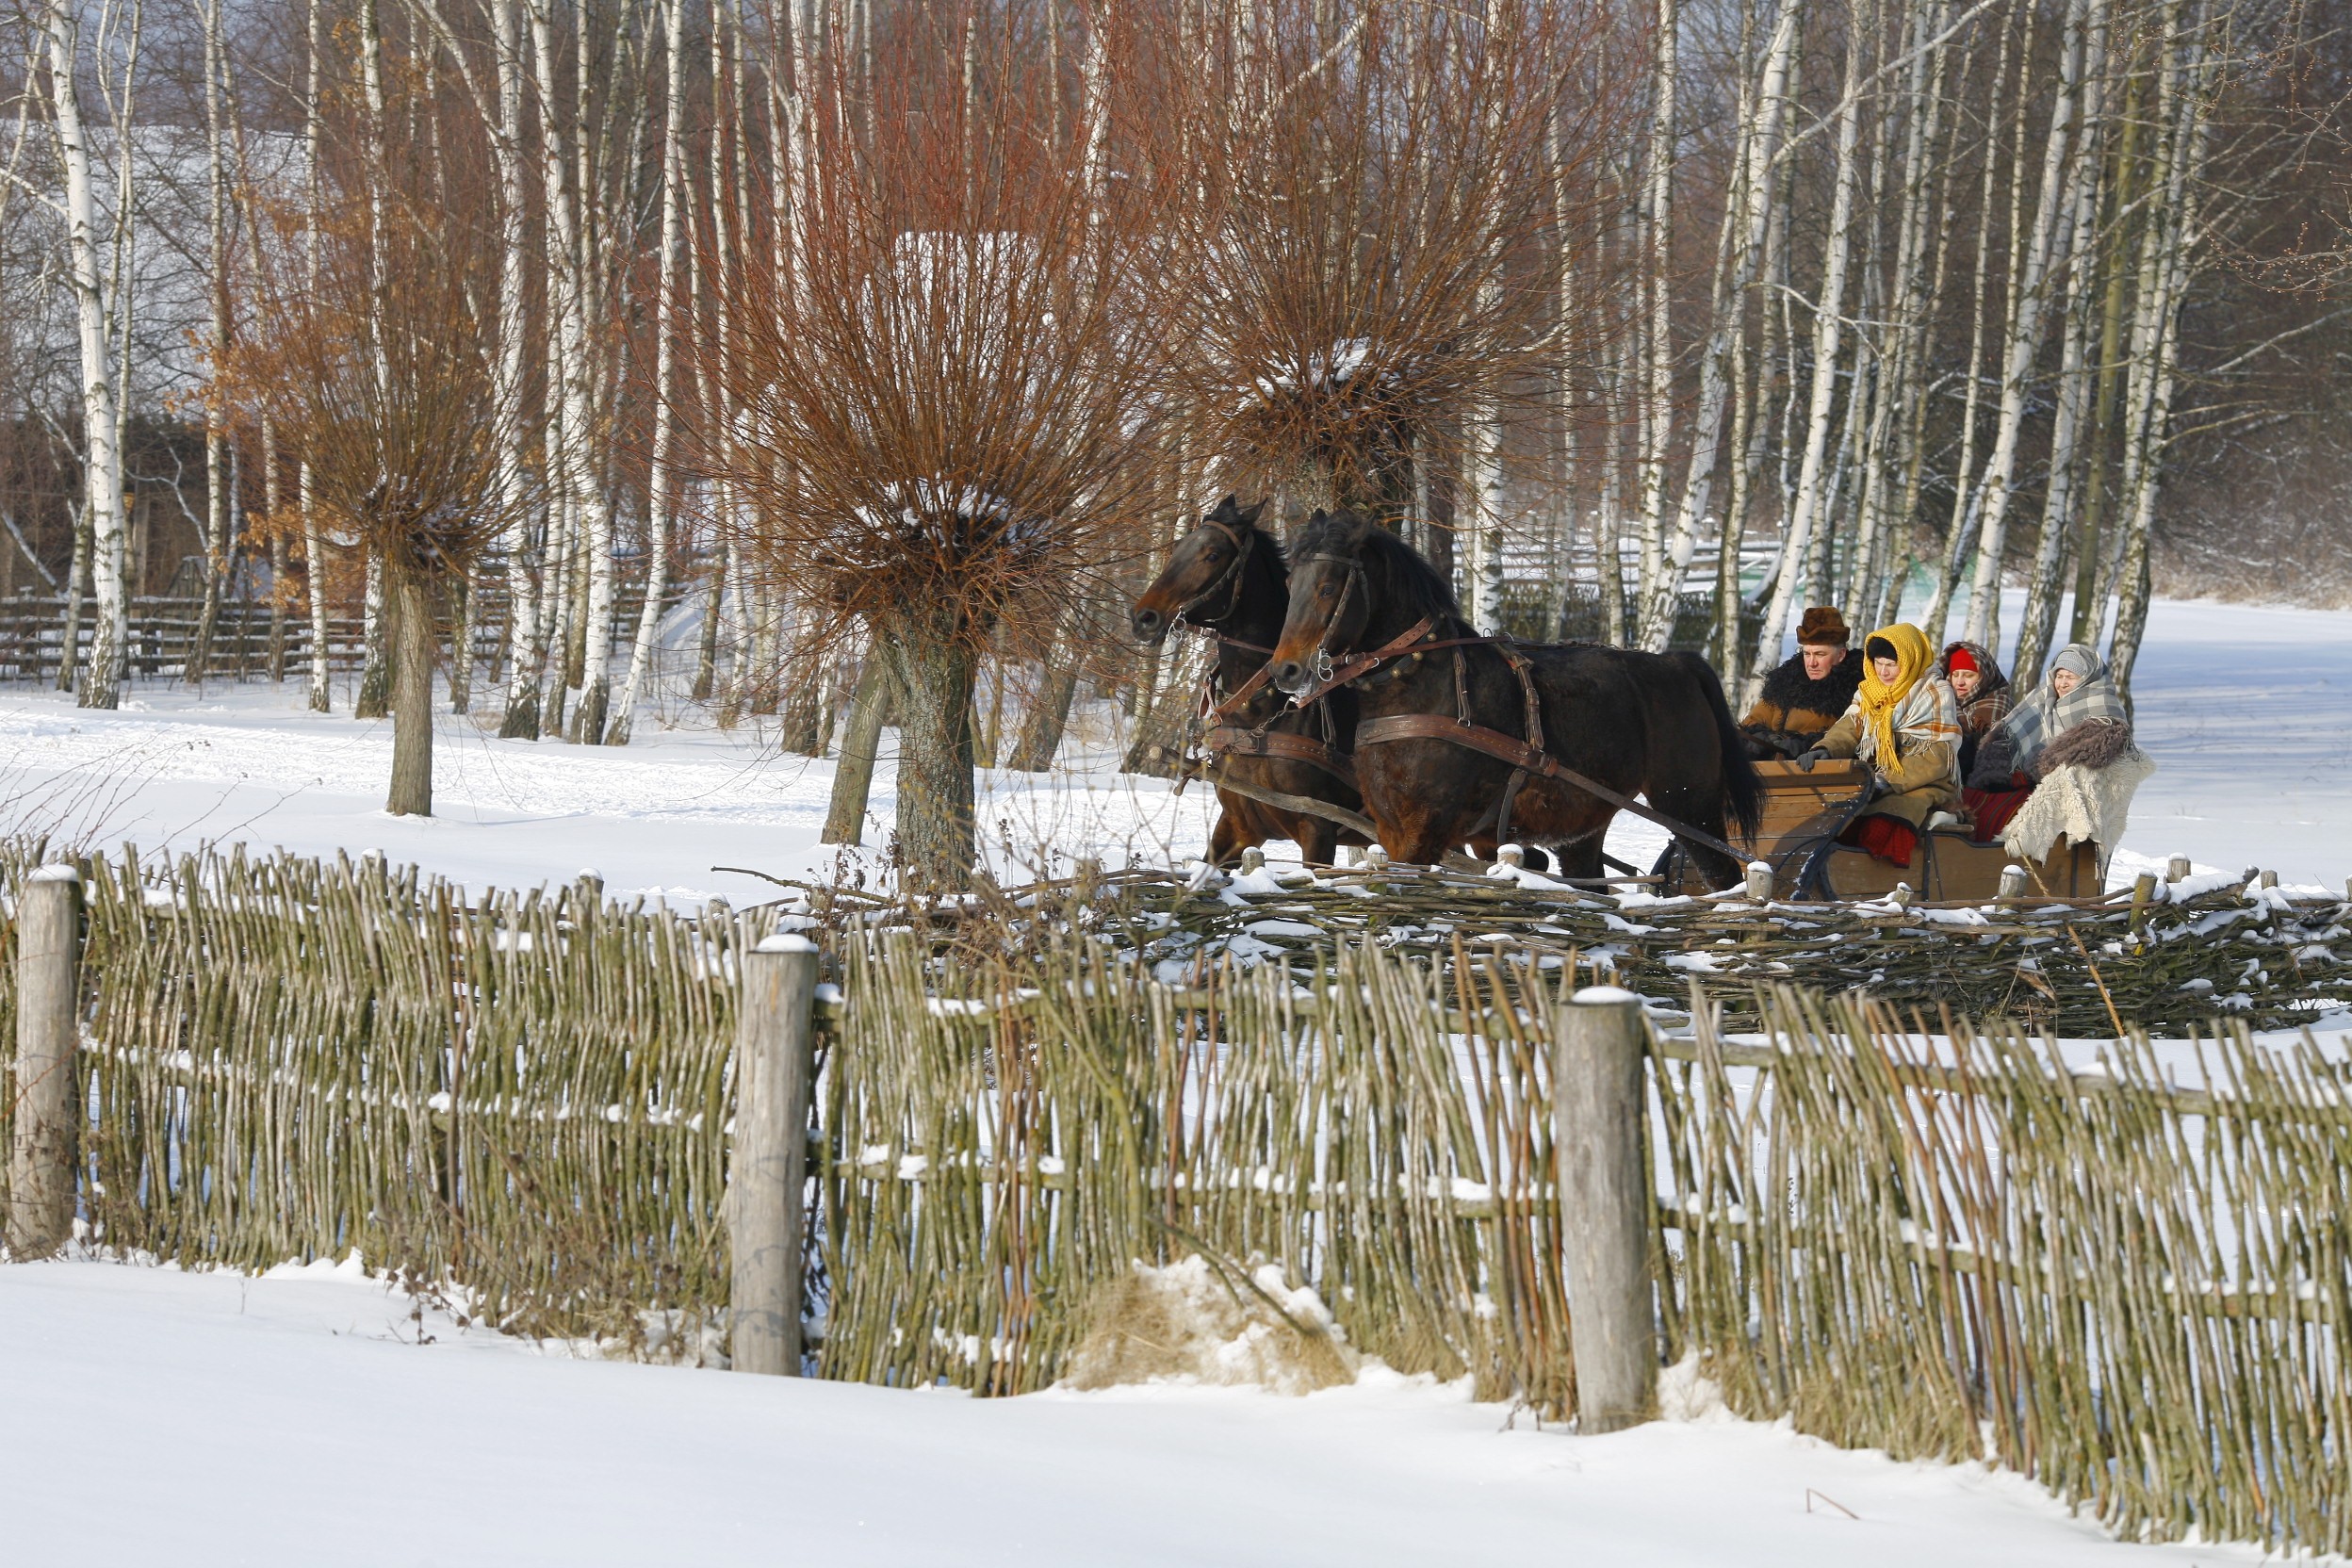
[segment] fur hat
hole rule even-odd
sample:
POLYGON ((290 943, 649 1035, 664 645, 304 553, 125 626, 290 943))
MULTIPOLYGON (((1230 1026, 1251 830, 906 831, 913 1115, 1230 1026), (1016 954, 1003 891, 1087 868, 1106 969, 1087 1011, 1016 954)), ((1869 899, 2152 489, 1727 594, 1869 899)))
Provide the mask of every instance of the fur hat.
POLYGON ((1836 607, 1818 606, 1805 609, 1797 635, 1799 645, 1847 646, 1851 639, 1850 629, 1836 607))

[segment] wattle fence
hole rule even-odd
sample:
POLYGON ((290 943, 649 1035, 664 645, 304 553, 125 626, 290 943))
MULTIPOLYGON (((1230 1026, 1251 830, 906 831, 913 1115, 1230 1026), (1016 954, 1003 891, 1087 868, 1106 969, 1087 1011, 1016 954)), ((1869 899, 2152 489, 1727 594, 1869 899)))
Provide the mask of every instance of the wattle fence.
MULTIPOLYGON (((742 956, 779 926, 820 934, 826 947, 810 1135, 809 1367, 822 1377, 1016 1394, 1054 1381, 1102 1290, 1142 1262, 1200 1255, 1237 1280, 1266 1263, 1319 1292, 1358 1350, 1558 1414, 1576 1402, 1550 1088, 1560 997, 1596 970, 1482 941, 1413 956, 1366 939, 1168 984, 1096 935, 938 947, 879 908, 854 922, 793 911, 622 907, 590 886, 478 900, 369 860, 328 863, 232 855, 183 860, 90 859, 76 1098, 80 1212, 98 1244, 165 1258, 254 1266, 354 1250, 493 1326, 674 1360, 722 1355, 730 1285, 726 1205, 742 956)), ((1726 1037, 1706 998, 1651 1033, 1647 1086, 1659 1357, 1694 1360, 1737 1412, 1903 1456, 1992 1460, 2036 1477, 2127 1537, 2256 1540, 2275 1548, 2352 1549, 2352 1076, 2309 1039, 2262 1044, 2238 1027, 2185 1040, 2066 1047, 1997 1023, 1935 1025, 1860 1001, 1767 988, 1740 999, 1759 1028, 1726 1037)), ((0 934, 0 1040, 15 1040, 15 903, 0 934)), ((1064 886, 1037 901, 1113 894, 1064 886)))

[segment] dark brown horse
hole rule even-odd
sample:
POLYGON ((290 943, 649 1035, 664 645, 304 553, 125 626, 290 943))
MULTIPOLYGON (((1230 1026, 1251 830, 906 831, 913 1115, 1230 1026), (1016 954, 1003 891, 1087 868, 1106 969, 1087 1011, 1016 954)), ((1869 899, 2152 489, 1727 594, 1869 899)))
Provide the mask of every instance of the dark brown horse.
POLYGON ((1347 685, 1358 692, 1357 771, 1363 795, 1387 852, 1398 860, 1433 864, 1453 845, 1507 837, 1557 849, 1567 875, 1598 876, 1605 831, 1619 807, 1556 774, 1563 766, 1621 798, 1645 793, 1651 808, 1697 833, 1684 841, 1703 874, 1717 888, 1739 879, 1740 862, 1698 837, 1722 842, 1729 823, 1752 834, 1762 793, 1713 671, 1694 654, 1657 654, 1589 645, 1526 645, 1479 637, 1462 616, 1449 585, 1412 547, 1351 512, 1315 516, 1293 544, 1289 610, 1273 655, 1272 683, 1298 696, 1347 685))
POLYGON ((1304 710, 1294 710, 1262 675, 1288 608, 1287 568, 1281 543, 1256 524, 1264 503, 1243 510, 1231 495, 1177 545, 1165 569, 1131 608, 1131 626, 1139 640, 1157 645, 1179 622, 1215 634, 1218 644, 1211 688, 1217 710, 1203 744, 1213 757, 1221 813, 1209 848, 1212 862, 1228 865, 1246 848, 1278 838, 1295 841, 1308 864, 1332 864, 1338 845, 1368 843, 1366 836, 1337 822, 1263 798, 1269 794, 1326 804, 1353 814, 1361 811, 1361 797, 1346 769, 1356 699, 1345 692, 1304 710))

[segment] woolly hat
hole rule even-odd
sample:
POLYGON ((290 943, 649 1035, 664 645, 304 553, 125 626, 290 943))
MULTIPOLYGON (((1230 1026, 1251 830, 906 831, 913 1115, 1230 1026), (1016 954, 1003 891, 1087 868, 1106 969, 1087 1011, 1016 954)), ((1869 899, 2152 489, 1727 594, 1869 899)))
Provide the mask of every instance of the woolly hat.
POLYGON ((1797 642, 1801 645, 1846 646, 1851 641, 1851 631, 1836 607, 1818 606, 1805 609, 1797 635, 1797 642))
POLYGON ((1947 652, 1946 666, 1948 672, 1968 671, 1977 673, 1979 666, 1976 657, 1963 645, 1955 645, 1947 652))

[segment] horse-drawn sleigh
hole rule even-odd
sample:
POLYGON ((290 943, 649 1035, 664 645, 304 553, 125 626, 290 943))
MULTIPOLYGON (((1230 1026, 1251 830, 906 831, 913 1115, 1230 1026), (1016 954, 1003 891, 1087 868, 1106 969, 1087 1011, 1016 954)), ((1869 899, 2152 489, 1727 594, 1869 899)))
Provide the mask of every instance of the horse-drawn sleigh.
MULTIPOLYGON (((1340 845, 1380 842, 1397 862, 1435 863, 1462 849, 1489 860, 1506 840, 1551 852, 1568 880, 1609 881, 1608 871, 1641 874, 1604 855, 1601 840, 1618 810, 1665 826, 1674 841, 1646 877, 1677 891, 1731 887, 1757 861, 1769 865, 1780 898, 1847 899, 1884 896, 1903 882, 1926 900, 1993 898, 2012 858, 1998 844, 1977 844, 1964 827, 1921 832, 1909 867, 1894 867, 1838 839, 1869 806, 1870 773, 1856 763, 1821 763, 1811 772, 1747 760, 1718 678, 1701 658, 1584 645, 1528 645, 1479 634, 1462 617, 1446 581, 1403 541, 1350 513, 1315 516, 1289 553, 1230 497, 1185 538, 1131 612, 1134 632, 1153 643, 1184 624, 1215 637, 1217 651, 1203 686, 1200 771, 1217 786, 1223 809, 1210 855, 1219 864, 1269 839, 1291 838, 1310 863, 1331 863, 1340 845)), ((2030 872, 2047 896, 2097 896, 2101 865, 2097 845, 2063 846, 2030 872)))

